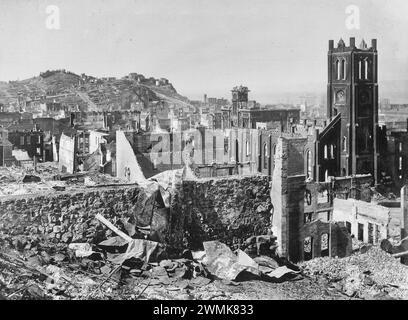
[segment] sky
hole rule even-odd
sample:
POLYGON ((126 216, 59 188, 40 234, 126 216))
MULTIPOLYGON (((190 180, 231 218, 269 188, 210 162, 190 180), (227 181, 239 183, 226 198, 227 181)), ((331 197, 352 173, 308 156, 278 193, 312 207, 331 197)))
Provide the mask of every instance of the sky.
POLYGON ((369 44, 372 38, 378 39, 380 83, 408 81, 408 18, 408 1, 404 0, 280 0, 97 0, 0 0, 0 82, 28 78, 48 69, 66 69, 76 73, 84 73, 96 76, 112 76, 121 77, 131 72, 141 73, 147 76, 168 78, 180 93, 193 99, 202 99, 202 95, 230 98, 230 91, 233 86, 242 84, 251 88, 250 98, 265 103, 277 94, 286 92, 317 91, 325 92, 327 77, 327 59, 328 39, 334 39, 336 44, 341 37, 348 43, 349 36, 355 37, 358 45, 363 37, 369 44), (348 16, 345 9, 350 5, 357 5, 360 11, 360 29, 348 30, 345 22, 348 16), (46 28, 47 13, 46 8, 51 5, 58 6, 60 15, 60 28, 56 30, 46 28))

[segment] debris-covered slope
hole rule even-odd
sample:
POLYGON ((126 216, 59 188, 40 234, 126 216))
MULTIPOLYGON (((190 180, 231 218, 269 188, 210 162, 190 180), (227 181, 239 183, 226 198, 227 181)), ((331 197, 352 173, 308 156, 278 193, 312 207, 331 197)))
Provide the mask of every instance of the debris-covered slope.
POLYGON ((398 259, 387 253, 377 246, 373 246, 365 253, 360 252, 344 258, 331 258, 327 257, 314 259, 300 264, 304 273, 325 283, 330 287, 338 290, 348 296, 350 296, 369 299, 386 296, 397 299, 408 299, 408 266, 401 264, 398 259))

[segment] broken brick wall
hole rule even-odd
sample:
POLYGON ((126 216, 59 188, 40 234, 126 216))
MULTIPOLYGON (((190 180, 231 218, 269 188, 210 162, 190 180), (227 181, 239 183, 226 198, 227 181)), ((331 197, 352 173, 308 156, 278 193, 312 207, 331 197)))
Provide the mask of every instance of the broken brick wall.
MULTIPOLYGON (((249 236, 266 234, 271 226, 270 177, 261 175, 253 176, 238 176, 202 179, 194 181, 183 181, 182 190, 177 194, 178 199, 173 210, 178 210, 181 215, 171 215, 171 219, 178 219, 178 224, 173 220, 171 225, 185 230, 184 240, 191 248, 200 248, 202 241, 217 239, 235 248, 239 247, 249 236)), ((179 230, 173 234, 180 234, 179 230)))

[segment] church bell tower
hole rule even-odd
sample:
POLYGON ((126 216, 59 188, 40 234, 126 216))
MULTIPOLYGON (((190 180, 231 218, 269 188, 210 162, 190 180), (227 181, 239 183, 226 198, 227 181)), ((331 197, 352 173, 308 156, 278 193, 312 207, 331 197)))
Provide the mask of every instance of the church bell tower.
POLYGON ((340 114, 341 119, 339 161, 341 175, 371 174, 377 182, 377 166, 378 158, 377 151, 378 103, 378 66, 377 39, 372 39, 370 48, 363 39, 357 48, 355 38, 351 38, 348 47, 341 38, 335 48, 333 40, 329 40, 328 64, 327 109, 327 118, 333 118, 340 114))

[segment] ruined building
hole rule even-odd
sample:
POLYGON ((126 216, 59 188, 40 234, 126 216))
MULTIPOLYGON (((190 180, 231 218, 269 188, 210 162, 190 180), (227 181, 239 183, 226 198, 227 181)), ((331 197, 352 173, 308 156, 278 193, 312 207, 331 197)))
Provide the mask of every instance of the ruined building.
POLYGON ((240 128, 257 129, 257 122, 278 122, 283 131, 286 131, 292 125, 300 122, 300 109, 289 109, 272 107, 267 109, 263 108, 261 109, 255 101, 248 101, 248 94, 250 91, 246 86, 235 86, 232 91, 232 105, 222 108, 222 129, 235 128, 240 128))

